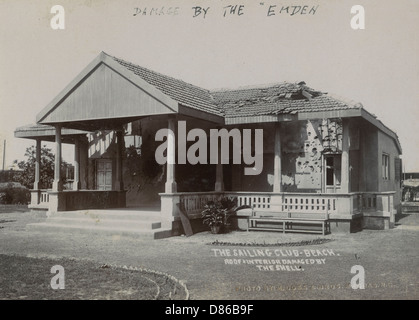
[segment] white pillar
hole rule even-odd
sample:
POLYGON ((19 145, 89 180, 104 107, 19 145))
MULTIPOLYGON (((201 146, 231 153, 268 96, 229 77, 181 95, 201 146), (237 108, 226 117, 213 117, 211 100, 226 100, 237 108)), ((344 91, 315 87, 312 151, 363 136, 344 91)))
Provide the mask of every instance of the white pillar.
POLYGON ((216 175, 215 190, 216 192, 220 192, 224 191, 223 172, 223 166, 219 161, 216 165, 216 175))
POLYGON ((122 163, 122 157, 124 145, 124 138, 123 131, 119 129, 116 133, 117 137, 117 146, 116 167, 116 191, 120 191, 124 190, 123 175, 122 170, 123 170, 122 163))
POLYGON ((350 177, 349 166, 349 120, 344 118, 343 120, 342 118, 342 145, 341 168, 341 192, 344 193, 349 193, 350 191, 350 180, 349 175, 350 177))
POLYGON ((80 170, 79 168, 80 174, 80 187, 83 191, 84 190, 88 189, 88 145, 87 137, 83 137, 81 140, 79 137, 79 164, 80 170))
POLYGON ((39 190, 40 184, 40 174, 41 156, 41 141, 40 139, 36 139, 36 147, 35 166, 35 176, 33 188, 35 190, 39 190))
POLYGON ((61 172, 62 152, 61 131, 61 126, 56 124, 55 129, 55 142, 56 148, 55 159, 54 174, 54 178, 53 185, 52 187, 53 191, 62 191, 63 187, 61 177, 61 172))
POLYGON ((80 143, 78 139, 79 138, 75 138, 74 151, 74 173, 73 190, 78 191, 80 188, 80 143))
POLYGON ((167 150, 166 178, 165 189, 165 193, 177 193, 177 185, 175 179, 175 118, 168 118, 168 125, 167 150))
POLYGON ((276 123, 278 124, 275 124, 275 144, 274 153, 275 151, 274 158, 274 175, 273 188, 273 192, 278 192, 278 193, 282 191, 282 184, 281 157, 281 151, 280 130, 280 123, 276 123))
POLYGON ((221 143, 218 143, 218 157, 216 167, 216 175, 215 190, 216 192, 220 192, 224 191, 223 171, 223 167, 221 155, 221 143))

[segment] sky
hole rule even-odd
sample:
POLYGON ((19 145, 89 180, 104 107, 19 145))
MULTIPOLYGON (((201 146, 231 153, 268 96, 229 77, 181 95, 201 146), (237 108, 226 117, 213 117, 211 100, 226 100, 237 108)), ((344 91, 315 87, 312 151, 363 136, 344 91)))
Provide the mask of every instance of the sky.
MULTIPOLYGON (((3 141, 6 140, 6 167, 16 159, 23 159, 26 147, 33 145, 33 141, 14 138, 14 128, 35 122, 37 114, 102 51, 106 53, 208 89, 234 87, 287 81, 296 82, 304 81, 312 88, 359 102, 398 135, 403 149, 404 171, 419 171, 419 136, 418 132, 419 106, 419 1, 413 0, 317 0, 168 0, 164 1, 134 0, 121 1, 107 0, 0 0, 0 155, 3 155, 3 141), (351 7, 361 4, 365 11, 365 29, 354 30, 351 26, 351 7), (61 5, 65 11, 64 30, 54 30, 50 24, 55 14, 50 11, 54 5, 61 5), (283 6, 301 6, 299 14, 293 14, 280 11, 283 6), (237 7, 233 15, 223 9, 230 5, 243 5, 239 16, 237 7), (203 13, 193 17, 197 6, 208 9, 204 19, 203 13), (162 11, 166 14, 150 15, 151 7, 162 11), (314 6, 315 14, 307 13, 314 6), (301 8, 307 5, 304 15, 301 8)), ((72 146, 65 146, 63 159, 72 162, 72 146)))

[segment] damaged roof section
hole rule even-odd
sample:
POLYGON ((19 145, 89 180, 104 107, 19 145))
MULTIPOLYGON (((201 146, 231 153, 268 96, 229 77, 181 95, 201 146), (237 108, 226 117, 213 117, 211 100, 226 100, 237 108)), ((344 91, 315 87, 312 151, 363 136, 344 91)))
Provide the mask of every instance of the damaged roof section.
POLYGON ((234 118, 270 115, 291 114, 296 114, 300 112, 311 112, 332 111, 350 109, 360 109, 363 105, 358 105, 330 96, 325 93, 315 90, 307 86, 305 82, 293 83, 286 82, 267 85, 247 87, 232 89, 208 90, 151 70, 132 63, 119 58, 107 55, 124 67, 179 103, 185 106, 202 111, 222 116, 226 119, 230 118, 234 118))
POLYGON ((325 93, 315 90, 306 86, 305 82, 295 83, 283 83, 250 88, 249 87, 240 89, 212 91, 211 93, 216 101, 217 105, 222 109, 226 118, 287 114, 295 114, 299 112, 307 112, 330 111, 362 108, 362 105, 358 105, 346 102, 329 96, 325 93))

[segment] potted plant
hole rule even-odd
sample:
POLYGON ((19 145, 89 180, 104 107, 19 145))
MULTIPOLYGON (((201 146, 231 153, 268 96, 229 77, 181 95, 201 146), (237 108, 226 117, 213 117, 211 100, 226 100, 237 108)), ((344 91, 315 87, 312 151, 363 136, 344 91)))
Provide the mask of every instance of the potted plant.
POLYGON ((211 233, 216 234, 220 233, 221 229, 225 222, 225 215, 226 209, 222 207, 221 203, 219 202, 214 201, 210 201, 204 206, 204 210, 202 212, 203 223, 207 225, 211 228, 211 233))
POLYGON ((202 212, 203 223, 207 225, 211 228, 211 232, 214 234, 220 233, 222 229, 227 230, 230 228, 229 218, 235 214, 237 209, 237 199, 233 198, 228 198, 224 197, 217 201, 210 201, 204 206, 204 210, 202 212))

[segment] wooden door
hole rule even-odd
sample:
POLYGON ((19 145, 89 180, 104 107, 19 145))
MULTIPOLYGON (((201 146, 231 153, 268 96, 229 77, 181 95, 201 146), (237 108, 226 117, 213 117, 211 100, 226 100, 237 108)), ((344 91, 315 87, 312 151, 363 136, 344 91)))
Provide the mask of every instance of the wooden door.
POLYGON ((106 160, 100 159, 102 160, 97 160, 97 168, 96 173, 97 181, 96 179, 97 190, 112 190, 112 160, 106 160))

